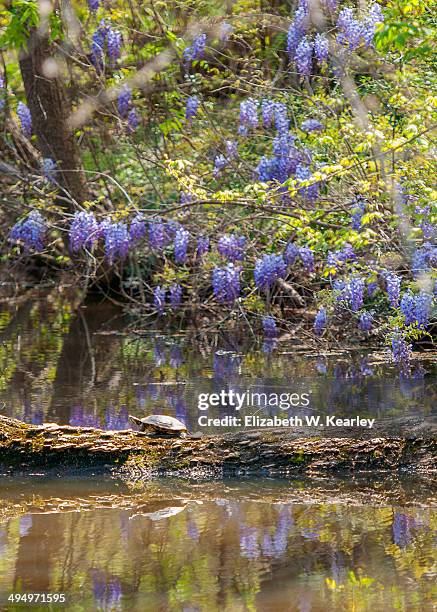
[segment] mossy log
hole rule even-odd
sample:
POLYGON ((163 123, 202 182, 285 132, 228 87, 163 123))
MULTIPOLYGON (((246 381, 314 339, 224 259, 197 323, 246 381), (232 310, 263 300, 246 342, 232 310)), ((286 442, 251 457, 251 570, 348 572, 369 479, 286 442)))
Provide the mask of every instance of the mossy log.
POLYGON ((323 437, 303 431, 292 431, 285 429, 270 429, 205 436, 199 439, 151 437, 144 433, 131 430, 119 431, 105 431, 88 427, 61 426, 56 424, 30 425, 5 417, 0 417, 0 465, 3 472, 24 471, 42 469, 62 472, 86 468, 116 469, 130 475, 145 478, 157 475, 172 475, 202 478, 249 474, 272 475, 313 474, 331 472, 386 471, 407 470, 418 473, 433 473, 436 469, 437 439, 431 428, 404 423, 398 429, 404 433, 395 435, 378 431, 357 437, 343 437, 337 432, 334 437, 328 433, 323 437))

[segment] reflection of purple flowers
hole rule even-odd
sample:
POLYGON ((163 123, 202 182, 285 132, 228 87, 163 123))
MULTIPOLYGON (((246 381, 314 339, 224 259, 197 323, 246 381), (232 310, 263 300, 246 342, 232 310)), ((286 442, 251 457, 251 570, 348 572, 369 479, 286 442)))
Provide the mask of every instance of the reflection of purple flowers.
POLYGON ((72 407, 69 422, 70 426, 81 427, 89 427, 100 428, 101 426, 100 418, 96 415, 91 413, 86 412, 82 406, 79 405, 72 407))
POLYGON ((414 535, 413 537, 412 529, 414 529, 416 525, 416 521, 411 517, 403 513, 394 512, 392 527, 393 542, 400 548, 405 548, 412 542, 414 535))
POLYGON ((105 610, 112 610, 119 608, 122 596, 122 589, 120 579, 115 576, 108 576, 103 570, 97 569, 93 569, 90 571, 93 584, 93 594, 98 608, 105 610))
POLYGON ((124 430, 129 428, 130 426, 128 418, 128 412, 126 406, 121 406, 118 413, 115 408, 111 405, 106 409, 105 414, 105 430, 124 430))
POLYGON ((24 536, 28 535, 33 523, 32 515, 28 514, 27 515, 21 516, 19 520, 19 531, 20 537, 24 537, 24 536))
POLYGON ((244 524, 240 526, 240 552, 241 556, 251 560, 257 559, 260 553, 259 549, 258 540, 258 529, 255 527, 249 527, 244 524))

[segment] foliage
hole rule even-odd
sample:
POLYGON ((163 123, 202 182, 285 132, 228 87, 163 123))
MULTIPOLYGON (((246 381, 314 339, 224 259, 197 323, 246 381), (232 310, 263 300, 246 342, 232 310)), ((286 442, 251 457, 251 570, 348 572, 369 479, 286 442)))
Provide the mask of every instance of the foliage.
MULTIPOLYGON (((54 253, 86 283, 104 266, 114 268, 122 278, 122 298, 169 319, 208 308, 209 317, 255 322, 255 328, 261 329, 264 314, 273 318, 267 329, 288 328, 301 318, 309 331, 315 323, 304 309, 296 310, 296 295, 316 319, 315 331, 320 343, 335 337, 339 328, 359 340, 381 339, 406 345, 435 330, 437 247, 437 209, 433 187, 432 132, 437 100, 433 70, 434 17, 430 3, 400 0, 357 7, 322 1, 323 19, 302 0, 290 16, 287 3, 277 3, 260 17, 258 1, 237 2, 226 12, 221 3, 186 0, 182 3, 77 2, 75 19, 54 6, 47 23, 53 44, 53 53, 72 104, 71 118, 93 200, 81 211, 73 206, 74 218, 61 212, 56 202, 62 189, 59 160, 51 160, 50 173, 42 171, 50 160, 42 160, 33 189, 13 184, 14 197, 24 199, 25 208, 14 207, 18 225, 12 231, 12 245, 5 236, 4 261, 10 263, 33 248, 28 239, 23 243, 19 230, 30 208, 42 213, 47 228, 44 245, 32 245, 43 259, 54 253), (418 316, 402 312, 402 297, 411 292, 421 308, 418 316), (59 238, 68 234, 71 248, 66 250, 59 238)), ((13 48, 25 47, 29 29, 43 22, 34 2, 22 1, 2 13, 4 30, 0 41, 7 59, 5 119, 23 98, 13 48)))

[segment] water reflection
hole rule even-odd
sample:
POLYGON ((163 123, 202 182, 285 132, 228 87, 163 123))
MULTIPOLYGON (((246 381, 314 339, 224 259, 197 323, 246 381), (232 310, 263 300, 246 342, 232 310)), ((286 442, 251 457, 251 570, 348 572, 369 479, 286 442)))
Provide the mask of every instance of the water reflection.
MULTIPOLYGON (((150 482, 139 506, 132 502, 124 485, 74 479, 68 482, 48 481, 32 484, 26 494, 22 483, 0 481, 3 509, 8 503, 13 513, 0 523, 0 592, 47 591, 66 592, 70 609, 133 610, 291 610, 296 609, 321 610, 431 610, 435 595, 435 578, 437 513, 427 506, 354 505, 337 503, 291 503, 263 501, 262 489, 269 496, 288 496, 292 483, 271 480, 260 487, 260 481, 206 485, 150 482), (34 509, 18 517, 13 514, 24 502, 33 504, 34 509), (177 493, 196 489, 198 497, 184 501, 177 493), (78 513, 75 501, 79 504, 90 503, 88 510, 78 513), (120 499, 130 507, 114 507, 120 499), (38 498, 32 488, 41 492, 38 498)), ((303 480, 300 486, 302 493, 308 486, 303 480)))
MULTIPOLYGON (((34 424, 50 421, 118 430, 128 427, 127 413, 143 416, 147 413, 167 413, 183 420, 190 430, 198 430, 198 394, 232 390, 239 392, 247 390, 262 393, 281 392, 310 393, 311 401, 309 407, 288 411, 298 415, 323 413, 377 417, 411 414, 425 416, 435 412, 437 404, 436 364, 428 360, 417 364, 413 378, 399 377, 395 369, 381 360, 381 355, 355 352, 324 356, 278 342, 273 354, 248 339, 236 348, 234 339, 218 337, 193 340, 188 336, 165 337, 154 332, 144 334, 125 333, 127 322, 115 307, 107 303, 91 303, 81 307, 70 297, 57 289, 43 299, 5 308, 0 314, 0 402, 4 402, 6 414, 34 424)), ((282 406, 261 403, 245 413, 259 412, 267 416, 289 416, 282 406)), ((234 414, 234 408, 222 404, 209 410, 208 416, 216 417, 234 414)))

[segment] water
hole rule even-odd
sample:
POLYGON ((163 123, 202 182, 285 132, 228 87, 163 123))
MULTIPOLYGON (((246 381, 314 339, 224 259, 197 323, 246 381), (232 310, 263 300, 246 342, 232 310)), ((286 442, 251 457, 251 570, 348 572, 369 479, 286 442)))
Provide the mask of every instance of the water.
MULTIPOLYGON (((0 609, 15 610, 27 608, 7 601, 10 593, 65 593, 67 610, 218 611, 306 612, 311 611, 429 611, 436 609, 436 514, 432 485, 419 478, 391 476, 290 480, 238 479, 209 483, 165 480, 131 484, 105 475, 81 475, 59 478, 37 475, 0 478, 0 609)), ((282 342, 272 351, 247 337, 174 333, 170 336, 154 331, 143 332, 110 303, 91 303, 80 310, 72 297, 57 289, 39 299, 4 308, 0 315, 0 401, 6 414, 33 423, 51 421, 116 429, 128 427, 127 414, 167 413, 183 419, 190 430, 198 430, 198 394, 224 390, 309 393, 310 405, 291 408, 267 403, 245 411, 273 415, 329 413, 393 418, 409 415, 425 420, 437 412, 436 363, 430 356, 416 361, 412 379, 402 379, 381 353, 347 351, 321 355, 296 341, 282 342)), ((218 405, 208 409, 209 417, 233 414, 230 406, 218 405)), ((54 604, 33 609, 60 609, 54 604)))
MULTIPOLYGON (((192 431, 199 430, 198 414, 219 417, 235 414, 235 409, 222 404, 199 412, 199 394, 226 391, 259 393, 267 396, 242 410, 241 414, 258 414, 262 416, 328 414, 382 418, 407 415, 425 418, 437 412, 436 358, 426 354, 415 364, 412 379, 400 378, 395 368, 388 363, 383 352, 341 351, 327 355, 315 353, 314 349, 294 342, 281 342, 272 353, 266 353, 261 345, 247 337, 198 336, 175 333, 167 337, 156 330, 131 334, 119 310, 109 303, 91 303, 77 310, 70 296, 57 290, 40 299, 4 309, 0 316, 0 404, 6 414, 33 423, 54 421, 65 424, 89 425, 110 429, 128 428, 127 413, 141 416, 152 413, 166 413, 182 419, 192 431), (300 398, 291 409, 270 395, 292 393, 300 398), (308 394, 308 404, 300 401, 303 394, 308 394)), ((212 427, 202 427, 203 431, 218 431, 212 427)))
MULTIPOLYGON (((432 610, 436 594, 436 512, 423 505, 427 491, 413 493, 414 483, 398 481, 403 499, 390 505, 375 501, 363 505, 359 492, 371 500, 372 485, 339 483, 340 494, 337 502, 323 503, 319 500, 329 487, 334 490, 332 479, 318 488, 305 481, 230 481, 200 484, 177 481, 148 483, 142 488, 129 488, 125 483, 99 478, 54 480, 35 477, 30 480, 1 480, 0 531, 0 595, 3 599, 12 592, 54 592, 67 594, 67 609, 78 610, 110 609, 127 610, 229 610, 296 611, 343 610, 432 610), (311 503, 297 503, 296 491, 307 492, 311 503)), ((385 488, 381 483, 372 489, 380 495, 385 488)))

